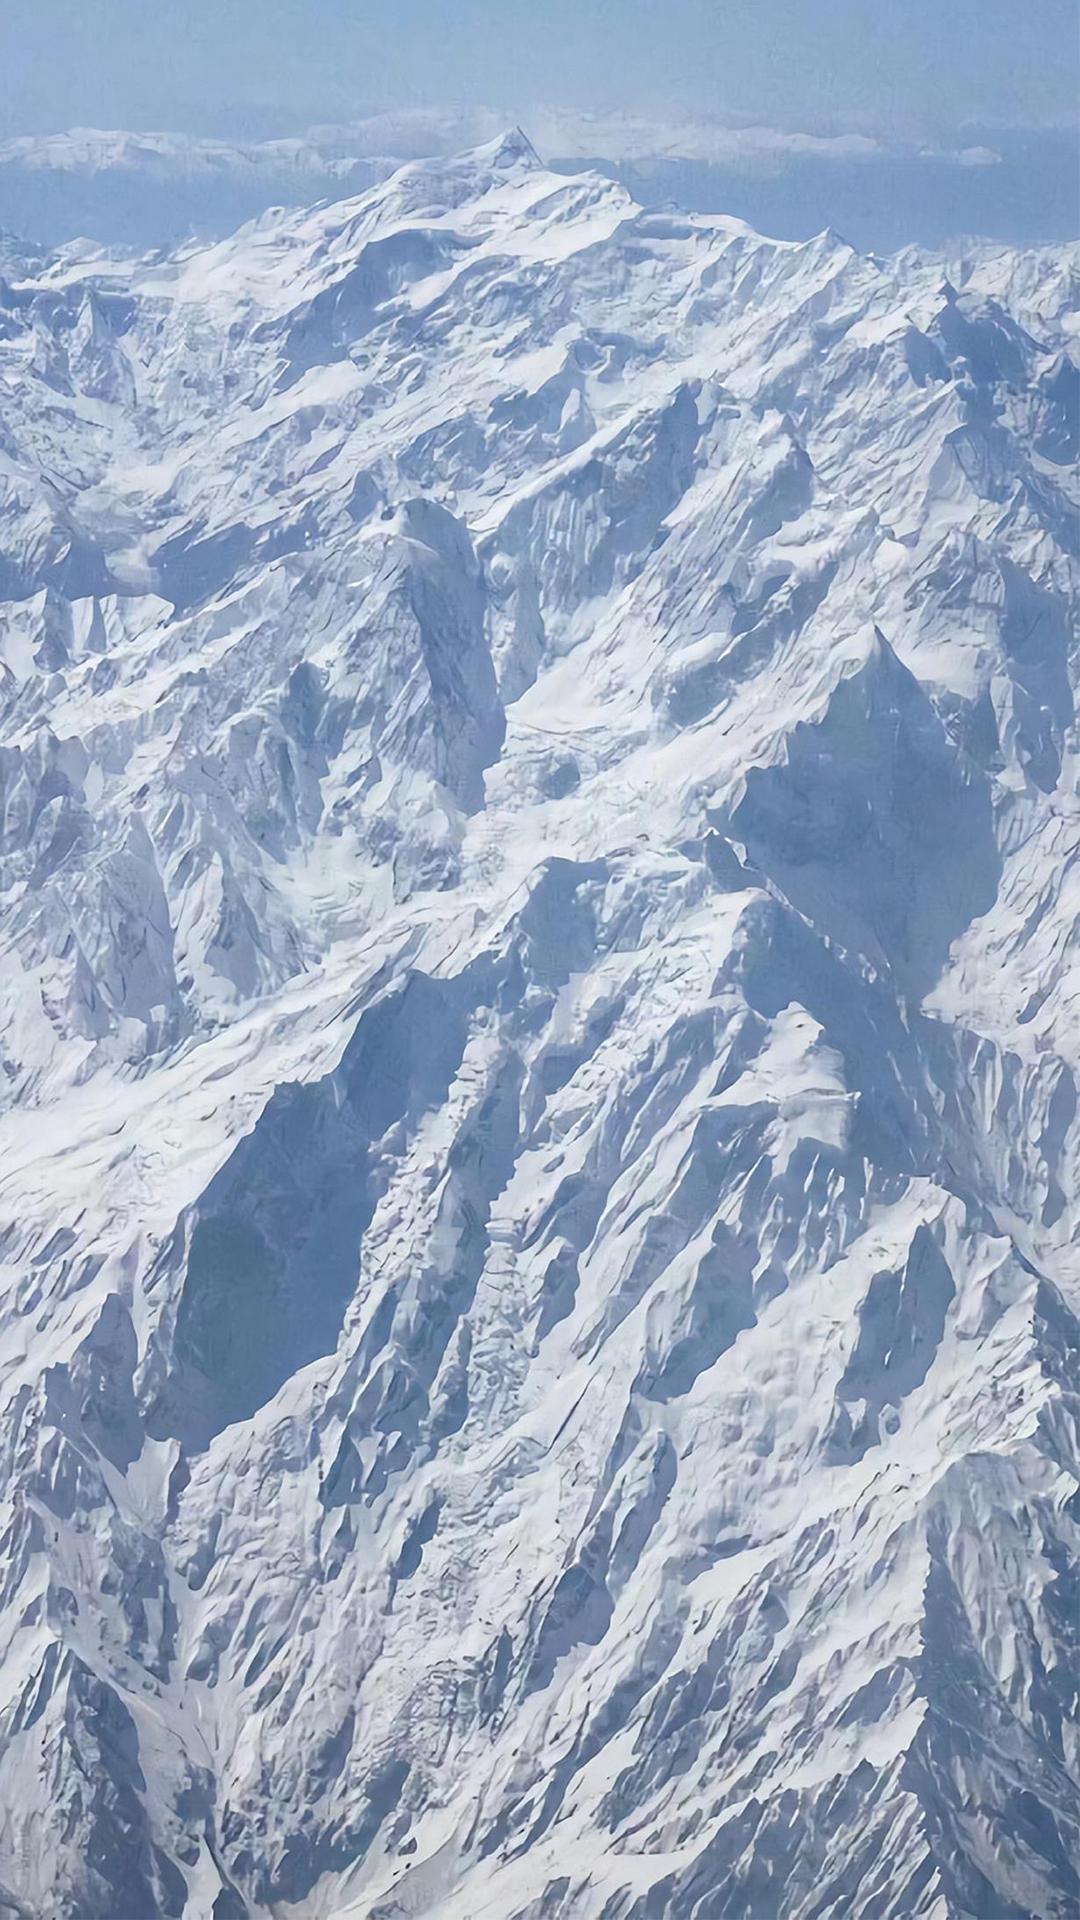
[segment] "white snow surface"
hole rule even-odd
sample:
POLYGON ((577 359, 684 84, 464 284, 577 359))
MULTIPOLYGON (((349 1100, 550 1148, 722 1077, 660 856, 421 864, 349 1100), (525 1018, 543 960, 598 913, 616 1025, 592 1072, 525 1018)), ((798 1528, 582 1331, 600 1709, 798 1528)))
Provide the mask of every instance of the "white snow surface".
POLYGON ((408 165, 359 198, 262 218, 224 243, 141 260, 5 244, 0 302, 0 782, 2 838, 0 1913, 36 1920, 688 1920, 1069 1920, 1080 1889, 1077 1443, 1080 1009, 1075 257, 978 247, 959 260, 861 258, 836 235, 781 245, 729 220, 642 212, 607 179, 551 175, 513 134, 457 158, 408 165))

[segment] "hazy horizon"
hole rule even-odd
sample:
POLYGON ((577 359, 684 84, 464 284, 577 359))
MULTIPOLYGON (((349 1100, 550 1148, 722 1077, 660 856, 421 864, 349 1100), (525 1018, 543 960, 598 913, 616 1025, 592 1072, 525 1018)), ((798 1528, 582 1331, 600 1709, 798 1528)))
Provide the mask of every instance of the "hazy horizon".
MULTIPOLYGON (((466 0, 451 13, 429 1, 347 0, 235 0, 227 7, 194 0, 181 11, 149 10, 131 0, 99 0, 89 9, 70 0, 11 0, 0 21, 0 141, 83 128, 171 132, 244 144, 390 116, 398 131, 383 150, 398 157, 444 150, 445 142, 416 133, 416 124, 489 111, 525 126, 549 160, 590 159, 608 166, 640 197, 736 214, 784 238, 836 226, 861 247, 884 249, 974 235, 1021 244, 1067 240, 1080 231, 1077 119, 1080 48, 1075 0, 1032 0, 1021 30, 1008 0, 912 0, 902 9, 859 0, 670 1, 662 11, 640 0, 603 0, 589 9, 554 0, 529 8, 466 0)), ((23 207, 42 209, 40 238, 130 236, 104 231, 94 202, 74 177, 13 182, 9 166, 0 182, 0 223, 25 231, 23 207)), ((193 199, 192 221, 220 225, 226 210, 204 217, 193 199)), ((180 204, 163 219, 184 223, 180 204)))
POLYGON ((857 131, 955 146, 965 125, 1048 128, 1075 124, 1080 66, 1074 0, 1030 0, 1020 29, 1012 0, 908 0, 903 8, 862 0, 669 0, 662 10, 644 0, 600 0, 588 9, 560 0, 527 7, 488 0, 460 0, 452 12, 430 0, 234 0, 230 6, 195 0, 172 12, 148 9, 136 0, 10 0, 0 20, 0 135, 52 131, 65 126, 175 127, 204 135, 266 137, 315 121, 358 117, 388 109, 490 100, 523 112, 537 103, 603 111, 628 110, 663 118, 732 116, 805 131, 857 131))

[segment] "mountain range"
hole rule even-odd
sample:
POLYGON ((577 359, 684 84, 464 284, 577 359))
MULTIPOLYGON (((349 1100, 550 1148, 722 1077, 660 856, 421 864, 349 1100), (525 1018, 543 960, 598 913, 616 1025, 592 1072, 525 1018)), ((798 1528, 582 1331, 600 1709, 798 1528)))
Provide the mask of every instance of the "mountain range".
POLYGON ((267 212, 228 238, 137 256, 93 245, 0 244, 0 1103, 0 1498, 0 1915, 59 1920, 1071 1920, 1080 1894, 1078 1113, 1077 248, 861 254, 830 230, 804 243, 767 239, 733 218, 644 209, 610 178, 548 171, 522 134, 501 134, 461 155, 412 162, 316 208, 267 212))
MULTIPOLYGON (((779 238, 806 239, 831 223, 865 251, 889 251, 910 243, 951 246, 957 235, 982 235, 1024 246, 1073 240, 1080 226, 1073 129, 962 126, 946 144, 859 125, 806 131, 741 120, 664 119, 631 112, 588 113, 535 104, 525 114, 528 133, 556 171, 573 174, 588 166, 619 180, 644 207, 680 206, 738 215, 779 238)), ((464 108, 412 107, 262 138, 86 128, 20 135, 0 141, 0 224, 53 245, 84 237, 115 246, 170 249, 190 238, 218 239, 267 210, 360 194, 409 161, 444 158, 498 136, 515 115, 483 105, 464 108)))

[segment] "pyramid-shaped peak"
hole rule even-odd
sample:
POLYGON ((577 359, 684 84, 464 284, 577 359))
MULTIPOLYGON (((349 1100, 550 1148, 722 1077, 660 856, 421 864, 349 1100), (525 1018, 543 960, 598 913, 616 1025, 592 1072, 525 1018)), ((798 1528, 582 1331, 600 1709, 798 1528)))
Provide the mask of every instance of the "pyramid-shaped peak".
POLYGON ((507 169, 516 166, 524 166, 531 169, 542 169, 544 164, 528 137, 519 125, 510 127, 490 141, 474 149, 477 158, 482 158, 496 168, 507 169))

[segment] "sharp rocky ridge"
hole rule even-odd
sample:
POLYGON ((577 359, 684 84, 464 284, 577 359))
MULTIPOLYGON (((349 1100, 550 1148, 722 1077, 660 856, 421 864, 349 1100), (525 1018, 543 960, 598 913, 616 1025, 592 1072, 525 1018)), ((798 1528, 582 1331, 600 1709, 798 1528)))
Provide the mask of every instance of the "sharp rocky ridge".
POLYGON ((262 218, 223 243, 137 257, 3 240, 0 250, 2 1248, 3 1558, 0 1598, 0 1911, 27 1920, 665 1920, 1068 1920, 1078 1901, 1078 1262, 1077 261, 1060 250, 860 257, 836 235, 778 244, 726 219, 643 212, 607 179, 551 175, 516 134, 453 160, 407 166, 359 198, 262 218))

